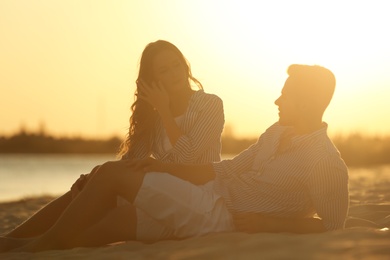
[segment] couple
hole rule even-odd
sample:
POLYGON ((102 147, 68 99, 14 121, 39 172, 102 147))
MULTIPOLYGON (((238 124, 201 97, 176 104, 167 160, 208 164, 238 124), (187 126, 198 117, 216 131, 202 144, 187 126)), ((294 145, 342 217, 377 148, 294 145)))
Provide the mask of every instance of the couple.
MULTIPOLYGON (((141 58, 139 78, 137 82, 137 99, 134 103, 128 138, 124 145, 123 160, 108 162, 95 168, 88 177, 80 178, 68 193, 54 203, 51 218, 33 238, 18 239, 29 227, 29 220, 2 238, 5 250, 27 251, 31 252, 54 249, 63 249, 82 246, 99 246, 119 241, 132 240, 151 242, 166 239, 181 239, 216 232, 293 232, 297 233, 320 232, 343 228, 348 209, 348 171, 339 153, 327 135, 327 125, 321 119, 333 95, 335 84, 334 74, 321 66, 291 65, 280 96, 275 102, 279 109, 279 121, 272 125, 262 134, 257 142, 231 160, 219 161, 220 147, 219 142, 224 123, 222 103, 216 96, 192 90, 189 85, 190 80, 201 85, 192 75, 188 64, 178 49, 168 42, 158 41, 146 47, 141 58), (181 97, 174 99, 176 92, 181 92, 181 97), (148 156, 152 153, 155 160, 148 156)), ((39 221, 30 220, 35 226, 39 221)))

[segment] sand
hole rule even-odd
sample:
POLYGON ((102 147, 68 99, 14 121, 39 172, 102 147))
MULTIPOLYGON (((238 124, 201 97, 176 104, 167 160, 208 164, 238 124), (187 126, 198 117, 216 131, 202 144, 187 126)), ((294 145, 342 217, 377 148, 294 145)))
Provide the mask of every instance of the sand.
MULTIPOLYGON (((272 234, 268 233, 248 234, 236 232, 232 233, 212 234, 198 238, 192 238, 181 241, 164 241, 153 244, 145 244, 138 242, 125 242, 98 248, 76 248, 69 250, 58 250, 42 252, 33 254, 29 253, 6 253, 0 254, 0 259, 173 259, 309 259, 390 259, 390 231, 385 227, 390 227, 390 166, 365 169, 357 169, 351 170, 350 181, 351 207, 348 216, 355 218, 362 218, 372 221, 373 225, 367 225, 368 222, 348 220, 346 229, 338 231, 315 234, 300 235, 286 233, 272 234)), ((0 203, 0 234, 10 230, 52 199, 49 195, 40 197, 23 199, 19 201, 0 203)))

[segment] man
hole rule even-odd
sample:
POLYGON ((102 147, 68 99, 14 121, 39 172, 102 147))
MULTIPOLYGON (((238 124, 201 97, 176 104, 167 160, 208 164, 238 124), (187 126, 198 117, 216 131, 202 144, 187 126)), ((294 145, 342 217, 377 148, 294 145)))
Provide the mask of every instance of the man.
POLYGON ((274 102, 279 108, 279 121, 268 128, 260 137, 256 143, 232 159, 203 165, 190 165, 168 164, 149 159, 134 163, 125 161, 108 162, 102 165, 80 193, 62 214, 54 226, 41 236, 20 247, 18 251, 36 251, 84 246, 96 246, 123 240, 155 241, 204 235, 213 232, 225 232, 239 230, 249 232, 267 231, 272 232, 320 232, 343 228, 348 209, 349 200, 348 189, 348 170, 339 153, 327 135, 327 124, 322 121, 323 114, 332 98, 335 86, 335 78, 332 72, 320 66, 292 65, 288 69, 288 77, 282 90, 282 95, 274 102), (133 207, 127 207, 126 221, 111 221, 112 201, 119 195, 126 199, 133 207))
POLYGON ((201 183, 214 178, 214 190, 223 198, 228 209, 234 216, 237 229, 248 232, 266 231, 273 232, 294 232, 298 233, 319 232, 343 228, 349 205, 348 184, 348 171, 339 153, 327 135, 327 124, 322 121, 323 115, 333 95, 335 86, 335 78, 332 72, 320 66, 292 65, 288 68, 288 77, 283 88, 281 96, 274 102, 279 108, 279 122, 273 125, 259 138, 258 142, 232 159, 199 167, 193 167, 161 164, 157 166, 146 168, 147 171, 157 170, 170 173, 180 178, 195 183, 201 183), (315 214, 320 218, 313 218, 315 214))

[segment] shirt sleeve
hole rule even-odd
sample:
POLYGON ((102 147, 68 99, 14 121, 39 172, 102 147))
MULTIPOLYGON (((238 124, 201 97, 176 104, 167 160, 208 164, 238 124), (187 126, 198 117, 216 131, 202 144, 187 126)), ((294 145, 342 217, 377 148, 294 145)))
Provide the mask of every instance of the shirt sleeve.
POLYGON ((319 217, 322 219, 324 225, 327 230, 335 230, 344 228, 345 221, 348 213, 349 203, 348 180, 348 170, 344 163, 339 159, 336 161, 329 158, 323 158, 315 167, 313 174, 310 177, 308 183, 308 188, 311 195, 312 201, 319 217))
POLYGON ((224 160, 220 162, 216 162, 212 164, 217 178, 228 178, 233 175, 237 175, 251 170, 256 156, 260 149, 262 141, 261 137, 256 143, 250 146, 250 147, 243 151, 232 159, 224 160))
POLYGON ((177 141, 170 154, 172 161, 184 163, 192 163, 205 152, 205 150, 209 149, 211 144, 218 143, 219 144, 224 125, 224 116, 223 103, 221 99, 214 95, 209 95, 209 96, 199 112, 198 116, 194 125, 189 132, 181 136, 177 141))

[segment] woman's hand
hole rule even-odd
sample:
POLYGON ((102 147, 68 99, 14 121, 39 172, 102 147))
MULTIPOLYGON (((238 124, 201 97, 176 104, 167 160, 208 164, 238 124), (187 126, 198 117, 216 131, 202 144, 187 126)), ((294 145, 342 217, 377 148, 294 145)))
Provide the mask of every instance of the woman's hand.
POLYGON ((161 82, 156 83, 154 82, 150 85, 146 83, 146 82, 142 80, 138 80, 137 82, 138 88, 139 89, 137 97, 147 102, 156 110, 161 114, 165 110, 169 109, 169 96, 161 82))
POLYGON ((71 187, 72 200, 73 199, 74 199, 82 190, 88 181, 88 174, 81 174, 79 178, 76 181, 71 187))
POLYGON ((96 166, 95 166, 90 173, 91 174, 81 174, 79 178, 76 181, 71 187, 72 200, 73 199, 82 191, 82 190, 90 179, 96 172, 99 169, 100 165, 96 166))

